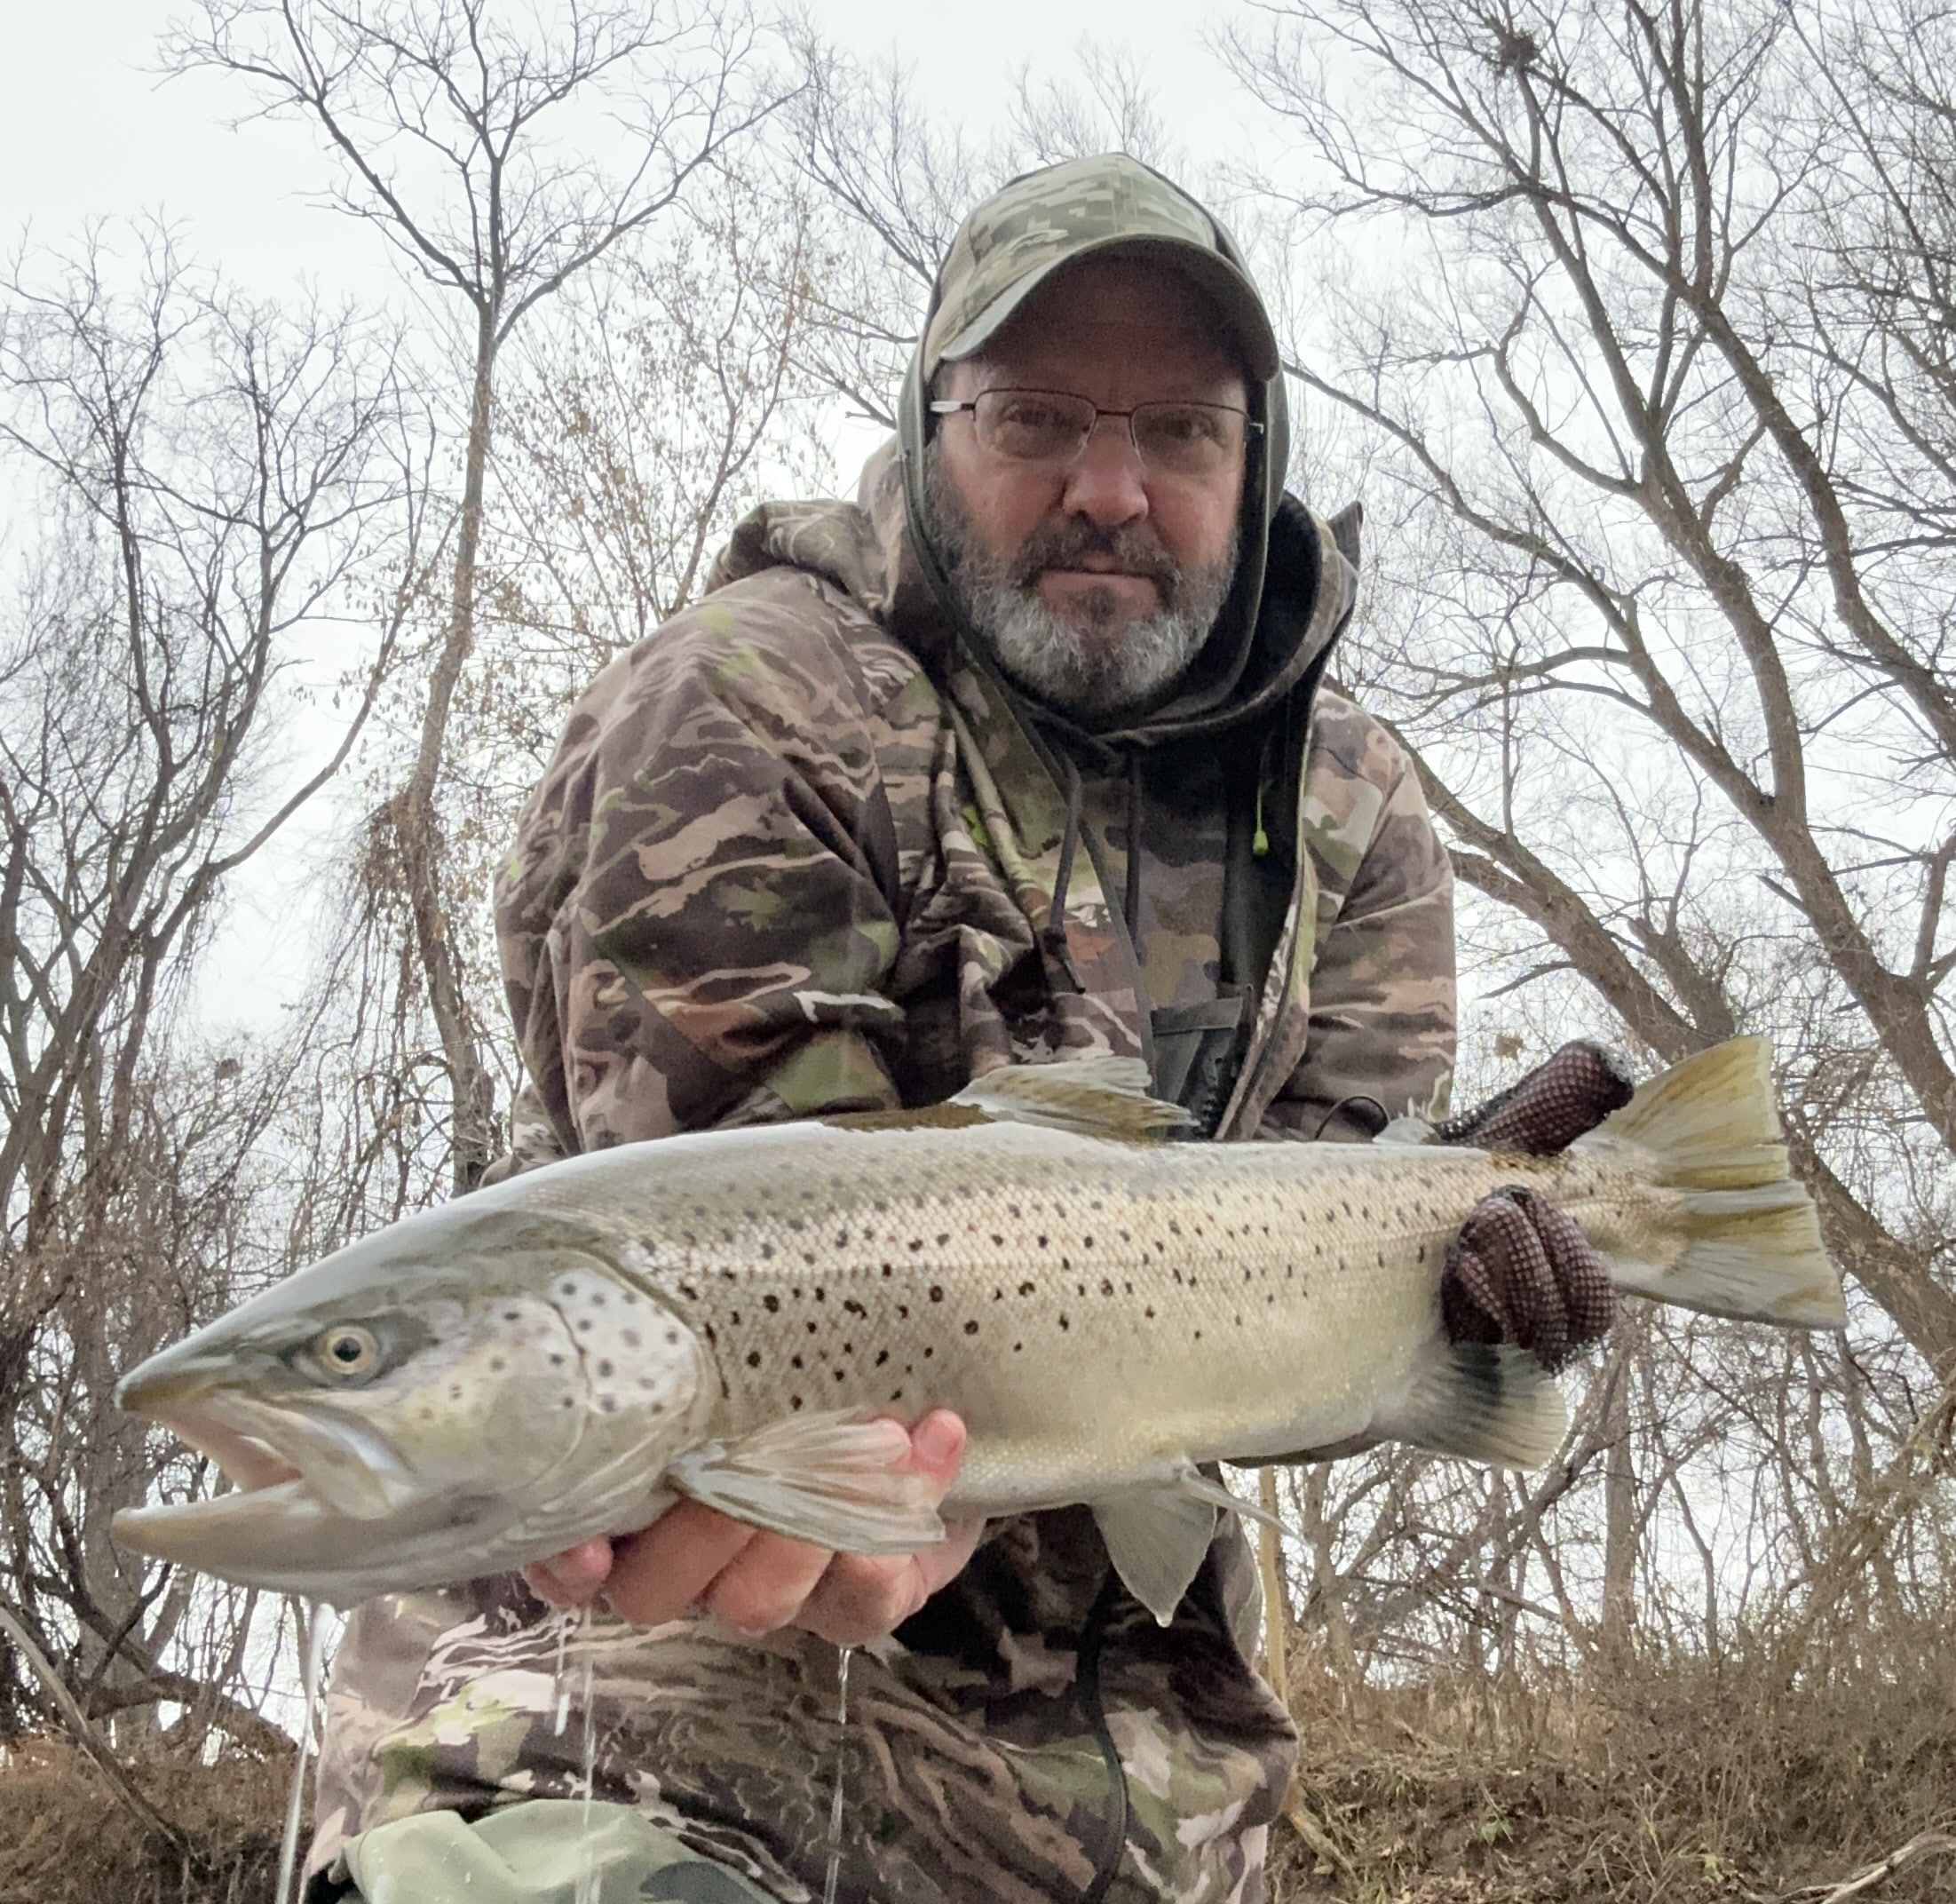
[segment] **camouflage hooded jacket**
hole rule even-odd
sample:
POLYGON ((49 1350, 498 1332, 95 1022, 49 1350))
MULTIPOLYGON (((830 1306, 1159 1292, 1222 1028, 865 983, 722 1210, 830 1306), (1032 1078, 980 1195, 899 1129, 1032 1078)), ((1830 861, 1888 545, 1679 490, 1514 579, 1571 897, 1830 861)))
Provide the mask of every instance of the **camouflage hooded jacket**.
MULTIPOLYGON (((857 504, 765 504, 740 526, 701 601, 611 664, 582 699, 522 821, 497 900, 506 980, 533 1085, 517 1162, 691 1129, 935 1101, 992 1067, 1092 1051, 1141 1055, 1219 1139, 1362 1134, 1361 1097, 1390 1113, 1443 1108, 1454 1034, 1449 869, 1406 760, 1379 725, 1319 683, 1353 597, 1352 521, 1334 531, 1280 492, 1281 442, 1249 488, 1263 527, 1233 643, 1177 700, 1123 734, 1083 735, 1019 699, 955 621, 916 517, 910 458, 896 448, 873 459, 857 504)), ((894 1900, 1252 1898, 1294 1752, 1289 1722, 1254 1672, 1255 1575, 1230 1526, 1167 1630, 1117 1589, 1089 1515, 1065 1510, 999 1523, 960 1579, 854 1668, 850 1732, 834 1735, 835 1651, 804 1635, 750 1646, 697 1627, 597 1630, 590 1707, 599 1796, 634 1805, 784 1899, 820 1891, 837 1751, 850 1793, 846 1892, 894 1900)), ((329 1699, 313 1866, 360 1829, 432 1805, 470 1809, 577 1789, 585 1720, 573 1673, 568 1718, 558 1710, 558 1623, 512 1583, 372 1604, 349 1627, 329 1699)))

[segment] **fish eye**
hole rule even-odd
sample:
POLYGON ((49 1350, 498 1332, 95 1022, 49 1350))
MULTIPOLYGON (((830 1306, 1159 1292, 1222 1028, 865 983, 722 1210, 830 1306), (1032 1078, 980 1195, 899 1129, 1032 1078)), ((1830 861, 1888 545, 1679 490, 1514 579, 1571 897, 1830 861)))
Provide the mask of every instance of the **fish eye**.
POLYGON ((341 1381, 358 1380, 374 1373, 378 1365, 381 1353, 379 1340, 371 1330, 358 1325, 342 1323, 322 1332, 312 1345, 314 1361, 330 1377, 341 1381))

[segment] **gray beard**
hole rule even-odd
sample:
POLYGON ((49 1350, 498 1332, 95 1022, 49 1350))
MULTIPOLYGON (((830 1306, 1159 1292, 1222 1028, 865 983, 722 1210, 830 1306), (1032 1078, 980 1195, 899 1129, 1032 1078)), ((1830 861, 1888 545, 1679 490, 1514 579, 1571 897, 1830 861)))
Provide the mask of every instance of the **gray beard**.
POLYGON ((1234 581, 1240 533, 1216 567, 1190 572, 1173 561, 1151 531, 1134 526, 1103 532, 1076 520, 1041 526, 1010 561, 995 557, 975 543, 962 499, 945 473, 934 442, 926 452, 927 526, 962 612, 1009 676, 1037 700, 1096 726, 1154 702, 1183 676, 1208 640, 1234 581), (1112 632, 1124 609, 1112 591, 1089 593, 1083 605, 1084 623, 1079 626, 1049 610, 1033 591, 1040 573, 1089 551, 1112 557, 1130 569, 1156 578, 1163 605, 1116 635, 1112 632))

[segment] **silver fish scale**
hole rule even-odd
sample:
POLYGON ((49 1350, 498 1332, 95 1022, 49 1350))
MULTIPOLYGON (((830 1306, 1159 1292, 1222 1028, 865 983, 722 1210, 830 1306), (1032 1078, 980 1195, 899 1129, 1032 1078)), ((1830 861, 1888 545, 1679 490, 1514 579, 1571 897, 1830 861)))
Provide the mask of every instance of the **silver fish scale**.
MULTIPOLYGON (((1137 1146, 1002 1123, 984 1130, 859 1131, 808 1125, 661 1145, 659 1179, 603 1198, 629 1226, 635 1272, 694 1330, 716 1362, 722 1392, 710 1432, 733 1437, 799 1412, 882 1408, 911 1418, 932 1405, 955 1407, 971 1431, 971 1446, 953 1505, 1003 1508, 1081 1498, 1085 1482, 1133 1483, 1184 1459, 1280 1454, 1361 1432, 1385 1395, 1406 1384, 1437 1327, 1436 1294, 1447 1240, 1486 1189, 1536 1170, 1474 1152, 1297 1146, 1137 1146)), ((578 1192, 590 1217, 596 1170, 578 1192)))

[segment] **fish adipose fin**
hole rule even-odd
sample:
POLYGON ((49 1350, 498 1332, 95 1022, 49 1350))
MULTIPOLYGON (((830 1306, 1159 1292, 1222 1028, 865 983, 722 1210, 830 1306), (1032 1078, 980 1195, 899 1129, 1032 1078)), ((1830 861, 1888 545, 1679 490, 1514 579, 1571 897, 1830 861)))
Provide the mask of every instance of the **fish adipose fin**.
POLYGON ((679 1492, 739 1519, 834 1551, 862 1554, 907 1554, 944 1540, 946 1531, 923 1479, 907 1467, 910 1438, 900 1424, 887 1420, 864 1421, 851 1414, 825 1414, 779 1422, 729 1442, 711 1442, 680 1456, 668 1469, 663 1480, 679 1492))
POLYGON ((1184 1109, 1149 1095, 1150 1078, 1145 1062, 1141 1059, 1100 1056, 1048 1064, 1004 1066, 985 1074, 947 1101, 980 1111, 989 1117, 1032 1123, 1085 1136, 1144 1141, 1159 1138, 1193 1123, 1184 1109))
POLYGON ((1164 1627, 1169 1624, 1213 1542, 1220 1512, 1232 1511, 1266 1521, 1284 1533, 1281 1520, 1243 1501, 1191 1465, 1170 1483, 1126 1492, 1094 1502, 1092 1508, 1111 1561, 1125 1586, 1164 1627))
POLYGON ((1399 1407, 1374 1424, 1376 1432, 1444 1454, 1458 1456, 1503 1467, 1536 1468, 1545 1464, 1559 1448, 1566 1427, 1566 1410, 1559 1387, 1532 1351, 1511 1346, 1464 1344, 1445 1346, 1429 1361, 1399 1407))
POLYGON ((1595 1137, 1635 1145, 1655 1162, 1655 1182, 1680 1193, 1686 1249, 1669 1266, 1635 1260, 1619 1250, 1607 1252, 1612 1281, 1619 1289, 1716 1314, 1807 1327, 1838 1328, 1846 1321, 1841 1276, 1828 1258, 1809 1195, 1791 1173, 1773 1091, 1770 1049, 1764 1038, 1743 1036, 1695 1055, 1639 1087, 1630 1102, 1601 1124, 1595 1137))

